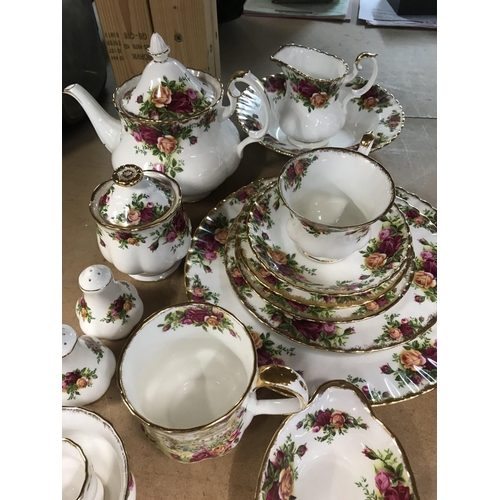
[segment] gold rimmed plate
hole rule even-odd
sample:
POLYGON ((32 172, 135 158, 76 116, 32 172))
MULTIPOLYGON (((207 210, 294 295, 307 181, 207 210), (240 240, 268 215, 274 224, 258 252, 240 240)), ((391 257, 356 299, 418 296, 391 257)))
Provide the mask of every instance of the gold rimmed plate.
POLYGON ((329 500, 338 496, 351 500, 388 499, 418 500, 419 496, 408 458, 399 440, 374 414, 366 398, 358 388, 343 381, 331 381, 320 386, 305 409, 286 418, 273 437, 261 466, 254 500, 266 500, 276 498, 329 500))

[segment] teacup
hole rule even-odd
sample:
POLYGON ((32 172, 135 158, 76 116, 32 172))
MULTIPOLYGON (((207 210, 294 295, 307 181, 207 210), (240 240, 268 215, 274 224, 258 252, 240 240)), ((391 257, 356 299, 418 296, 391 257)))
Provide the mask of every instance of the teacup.
POLYGON ((104 496, 104 489, 102 483, 95 473, 92 465, 88 460, 81 447, 75 442, 68 438, 62 437, 62 500, 102 500, 104 496))
POLYGON ((165 454, 182 463, 191 463, 223 455, 235 447, 254 416, 260 414, 291 414, 305 407, 309 399, 307 387, 302 377, 289 367, 277 365, 258 367, 255 345, 251 334, 232 314, 220 307, 210 304, 186 303, 172 306, 157 312, 148 318, 128 339, 123 351, 118 373, 118 382, 122 398, 129 410, 138 418, 147 437, 165 454), (256 389, 266 387, 290 398, 257 400, 256 389))
POLYGON ((385 215, 394 203, 395 191, 393 180, 385 168, 375 160, 361 153, 341 148, 314 149, 298 155, 288 161, 283 167, 278 179, 278 187, 281 198, 290 212, 290 218, 287 222, 287 233, 305 255, 314 260, 325 262, 336 262, 344 259, 367 244, 371 225, 385 215))

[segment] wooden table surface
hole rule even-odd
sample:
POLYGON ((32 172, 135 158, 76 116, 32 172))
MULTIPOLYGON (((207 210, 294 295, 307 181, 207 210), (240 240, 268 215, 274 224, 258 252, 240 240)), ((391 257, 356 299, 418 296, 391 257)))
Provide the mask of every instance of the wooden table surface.
MULTIPOLYGON (((377 82, 400 101, 406 116, 405 128, 395 141, 371 155, 388 169, 397 185, 415 193, 437 207, 436 176, 437 157, 436 52, 436 31, 411 29, 369 28, 355 21, 339 23, 244 16, 219 27, 222 75, 224 85, 235 70, 250 69, 256 76, 263 77, 280 71, 268 58, 280 45, 294 42, 341 56, 351 66, 356 56, 363 51, 378 53, 379 71, 377 82)), ((151 445, 120 398, 114 377, 104 398, 86 407, 110 420, 123 440, 137 484, 139 500, 175 500, 199 498, 229 500, 253 500, 260 466, 269 442, 284 416, 258 416, 253 420, 236 449, 224 457, 189 465, 176 463, 151 445)), ((131 281, 136 286, 145 306, 144 318, 166 306, 186 301, 182 266, 168 279, 155 283, 138 282, 121 273, 103 259, 95 239, 95 227, 88 208, 91 193, 98 184, 111 177, 110 154, 101 143, 87 119, 63 130, 62 175, 62 261, 62 323, 68 324, 81 334, 74 307, 79 296, 78 277, 81 271, 91 264, 107 264, 117 279, 131 281)), ((421 500, 434 500, 437 496, 436 436, 437 394, 435 390, 412 399, 373 409, 376 416, 398 437, 410 461, 421 500)), ((204 200, 185 206, 194 228, 217 203, 238 188, 258 178, 277 175, 287 158, 258 144, 246 147, 239 169, 204 200)), ((116 117, 110 103, 114 82, 110 73, 103 104, 116 117)), ((118 358, 125 341, 105 342, 118 358)))

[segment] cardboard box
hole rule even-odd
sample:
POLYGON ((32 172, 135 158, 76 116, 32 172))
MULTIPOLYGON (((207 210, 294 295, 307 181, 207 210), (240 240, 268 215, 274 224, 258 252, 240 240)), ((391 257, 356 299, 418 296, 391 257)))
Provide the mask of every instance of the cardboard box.
POLYGON ((398 15, 437 15, 437 0, 388 0, 388 2, 394 10, 398 15))
POLYGON ((151 59, 147 51, 152 33, 159 33, 171 49, 170 56, 178 60, 187 67, 205 71, 220 79, 220 62, 216 0, 94 0, 105 43, 116 83, 119 86, 125 81, 142 72, 151 59))

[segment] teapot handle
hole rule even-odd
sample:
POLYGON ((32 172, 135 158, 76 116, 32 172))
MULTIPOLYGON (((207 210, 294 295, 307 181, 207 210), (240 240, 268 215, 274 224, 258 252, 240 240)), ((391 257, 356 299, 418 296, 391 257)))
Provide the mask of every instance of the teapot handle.
POLYGON ((241 158, 243 154, 243 150, 248 144, 261 141, 267 133, 269 128, 271 111, 269 101, 262 84, 250 71, 238 71, 230 77, 227 94, 230 104, 226 107, 222 107, 222 112, 219 116, 221 121, 228 119, 235 111, 238 98, 241 94, 235 84, 239 82, 243 82, 250 86, 259 98, 263 109, 263 120, 264 122, 259 130, 248 131, 248 137, 241 141, 237 147, 237 155, 241 158))
POLYGON ((376 78, 378 74, 378 64, 376 59, 377 55, 373 53, 363 52, 358 55, 354 63, 354 68, 352 72, 346 77, 344 84, 351 82, 357 75, 359 70, 363 68, 360 64, 362 59, 369 58, 372 60, 373 66, 372 74, 365 85, 358 89, 351 89, 347 95, 341 105, 345 108, 347 102, 356 97, 360 97, 370 89, 374 83, 376 78))

